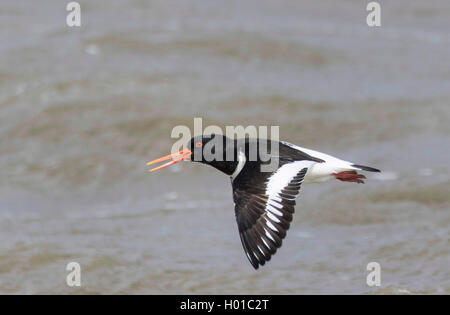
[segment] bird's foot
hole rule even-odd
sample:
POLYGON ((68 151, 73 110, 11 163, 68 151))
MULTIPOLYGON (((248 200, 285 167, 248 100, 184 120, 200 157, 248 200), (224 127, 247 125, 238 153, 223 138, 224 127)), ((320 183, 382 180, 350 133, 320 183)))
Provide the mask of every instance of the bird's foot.
POLYGON ((367 178, 364 175, 360 174, 359 174, 355 171, 345 171, 341 172, 332 174, 337 179, 345 182, 349 182, 364 183, 363 179, 367 178))

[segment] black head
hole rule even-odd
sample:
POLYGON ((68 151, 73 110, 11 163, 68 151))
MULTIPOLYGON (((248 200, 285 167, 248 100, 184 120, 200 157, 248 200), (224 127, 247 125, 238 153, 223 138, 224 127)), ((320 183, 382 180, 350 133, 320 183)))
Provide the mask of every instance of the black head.
POLYGON ((191 138, 186 147, 192 152, 191 160, 197 162, 208 162, 213 160, 222 159, 225 145, 226 146, 227 140, 231 140, 222 135, 210 134, 212 135, 204 135, 198 136, 191 138))
POLYGON ((184 160, 188 160, 205 164, 212 166, 228 175, 232 175, 238 164, 238 149, 237 140, 231 139, 219 134, 213 134, 194 137, 187 143, 185 148, 179 151, 157 159, 147 163, 148 166, 160 162, 170 160, 172 160, 158 167, 151 169, 152 172, 169 166, 184 160))
POLYGON ((229 175, 231 175, 235 169, 237 164, 237 157, 235 145, 235 141, 220 134, 213 134, 209 135, 204 135, 193 137, 188 143, 187 147, 192 153, 190 157, 192 161, 210 165, 223 172, 229 175))

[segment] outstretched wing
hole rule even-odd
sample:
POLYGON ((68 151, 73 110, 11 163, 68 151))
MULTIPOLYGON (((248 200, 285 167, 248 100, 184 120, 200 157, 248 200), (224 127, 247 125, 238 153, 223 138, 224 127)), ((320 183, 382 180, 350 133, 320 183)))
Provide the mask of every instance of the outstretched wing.
POLYGON ((235 204, 235 214, 243 247, 250 262, 255 269, 265 264, 282 244, 282 240, 286 235, 293 217, 295 203, 295 199, 299 192, 301 184, 309 167, 317 162, 303 160, 301 161, 290 161, 282 165, 274 172, 261 172, 258 166, 246 165, 233 183, 233 196, 235 204))

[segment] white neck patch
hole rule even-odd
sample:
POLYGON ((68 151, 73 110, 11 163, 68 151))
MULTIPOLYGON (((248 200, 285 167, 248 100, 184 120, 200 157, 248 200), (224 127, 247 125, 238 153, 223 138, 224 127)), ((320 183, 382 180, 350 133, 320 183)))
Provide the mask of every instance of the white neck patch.
POLYGON ((234 180, 241 171, 243 168, 246 162, 246 157, 244 152, 240 151, 239 150, 238 159, 238 163, 235 170, 231 176, 231 179, 234 180))

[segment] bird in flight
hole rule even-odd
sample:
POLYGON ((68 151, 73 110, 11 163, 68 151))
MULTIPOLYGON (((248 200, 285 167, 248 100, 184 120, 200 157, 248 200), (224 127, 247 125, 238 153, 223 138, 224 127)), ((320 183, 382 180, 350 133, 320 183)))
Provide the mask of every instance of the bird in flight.
POLYGON ((365 176, 357 171, 381 172, 377 169, 342 160, 324 153, 300 147, 287 142, 252 138, 232 139, 219 134, 196 136, 187 143, 183 150, 146 163, 150 165, 169 160, 169 162, 150 170, 152 172, 169 166, 184 160, 188 160, 209 165, 230 176, 235 206, 235 214, 241 241, 247 257, 253 267, 257 269, 271 259, 281 245, 293 218, 295 203, 302 183, 324 182, 333 179, 337 179, 345 182, 364 183, 365 176))

